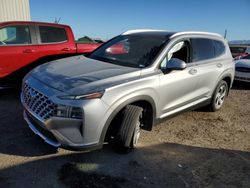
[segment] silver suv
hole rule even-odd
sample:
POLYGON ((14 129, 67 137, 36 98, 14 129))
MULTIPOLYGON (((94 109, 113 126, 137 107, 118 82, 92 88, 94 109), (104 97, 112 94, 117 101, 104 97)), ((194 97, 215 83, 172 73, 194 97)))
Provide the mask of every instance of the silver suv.
POLYGON ((173 115, 185 110, 206 106, 212 111, 219 110, 222 106, 226 96, 231 88, 234 76, 234 64, 230 50, 226 41, 218 34, 199 32, 171 32, 156 30, 133 30, 124 33, 106 42, 87 57, 81 56, 66 58, 42 65, 28 74, 23 81, 21 100, 24 107, 24 117, 32 131, 53 146, 74 149, 87 149, 100 148, 105 141, 113 143, 123 151, 129 151, 136 147, 140 134, 140 129, 150 130, 159 120, 173 115))

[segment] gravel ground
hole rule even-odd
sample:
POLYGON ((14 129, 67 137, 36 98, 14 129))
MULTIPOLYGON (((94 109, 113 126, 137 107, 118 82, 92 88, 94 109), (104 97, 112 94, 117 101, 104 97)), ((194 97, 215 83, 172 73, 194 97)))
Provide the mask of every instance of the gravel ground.
POLYGON ((215 113, 211 113, 198 110, 182 114, 155 126, 152 132, 143 131, 138 149, 129 154, 123 155, 115 153, 111 146, 105 145, 103 149, 90 152, 73 152, 61 149, 52 148, 31 132, 22 118, 22 110, 18 94, 13 91, 1 91, 0 97, 0 187, 69 187, 147 187, 250 187, 250 85, 237 83, 231 91, 221 111, 215 113))

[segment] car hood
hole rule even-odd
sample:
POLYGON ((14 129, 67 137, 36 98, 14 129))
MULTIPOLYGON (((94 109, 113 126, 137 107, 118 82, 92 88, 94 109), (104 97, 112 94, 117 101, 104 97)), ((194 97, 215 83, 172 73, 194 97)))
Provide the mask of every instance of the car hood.
POLYGON ((66 58, 58 60, 48 63, 42 65, 33 70, 30 74, 33 77, 47 85, 57 90, 71 94, 81 94, 99 91, 104 90, 108 87, 131 80, 138 79, 140 76, 140 68, 134 68, 121 66, 87 58, 83 56, 76 56, 74 57, 66 58))
POLYGON ((239 59, 241 60, 237 60, 235 66, 238 67, 243 67, 250 68, 250 60, 246 59, 239 59))

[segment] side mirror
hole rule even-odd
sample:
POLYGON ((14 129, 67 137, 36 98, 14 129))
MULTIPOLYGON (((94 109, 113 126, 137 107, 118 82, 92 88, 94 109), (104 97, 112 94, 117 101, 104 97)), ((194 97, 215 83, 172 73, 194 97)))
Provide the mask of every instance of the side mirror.
POLYGON ((171 58, 167 63, 166 68, 163 68, 167 71, 176 70, 181 70, 185 69, 187 65, 185 61, 184 63, 184 61, 177 58, 171 58))

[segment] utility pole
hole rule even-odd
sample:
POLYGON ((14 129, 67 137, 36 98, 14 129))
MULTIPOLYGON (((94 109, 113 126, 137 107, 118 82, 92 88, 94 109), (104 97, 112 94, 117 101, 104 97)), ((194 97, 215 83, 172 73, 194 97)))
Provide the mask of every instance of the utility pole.
POLYGON ((224 37, 226 40, 227 34, 227 29, 225 29, 224 37))

